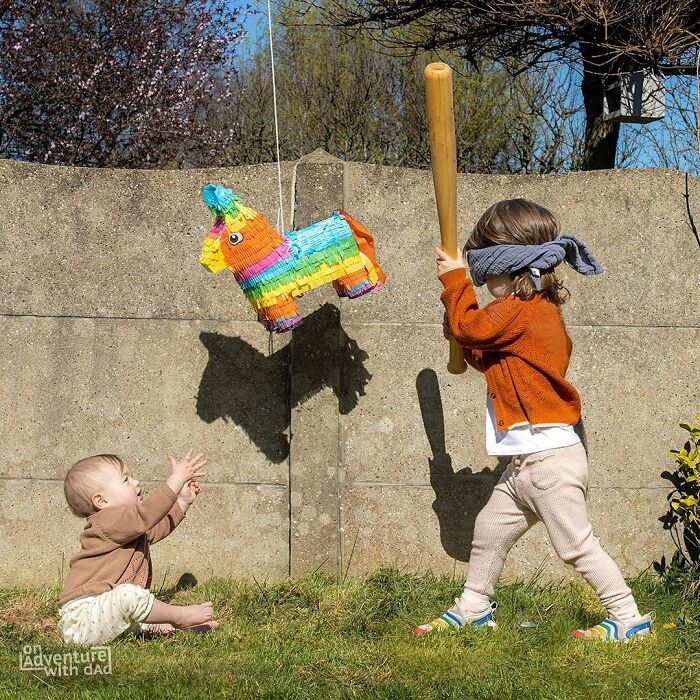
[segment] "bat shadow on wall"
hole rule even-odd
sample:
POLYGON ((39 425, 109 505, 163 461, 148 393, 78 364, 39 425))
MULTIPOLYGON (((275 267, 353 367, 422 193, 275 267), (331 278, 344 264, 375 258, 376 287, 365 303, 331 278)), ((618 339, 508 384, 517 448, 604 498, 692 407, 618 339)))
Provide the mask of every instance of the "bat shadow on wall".
POLYGON ((498 467, 492 471, 485 470, 475 474, 469 466, 455 472, 450 454, 446 450, 444 415, 438 377, 433 369, 424 369, 417 376, 416 387, 424 428, 432 453, 428 460, 431 485, 435 493, 433 507, 439 523, 441 543, 446 553, 452 558, 465 562, 469 560, 476 516, 486 503, 508 462, 509 457, 498 457, 498 467))
MULTIPOLYGON (((434 370, 425 368, 417 375, 416 386, 424 427, 433 456, 428 459, 431 485, 436 495, 433 506, 439 522, 441 542, 446 553, 452 558, 466 562, 470 559, 475 520, 479 512, 488 501, 496 484, 510 461, 510 456, 498 456, 498 466, 492 471, 484 470, 475 474, 469 466, 455 473, 451 457, 446 450, 444 416, 438 378, 434 370)), ((586 441, 584 425, 582 419, 574 428, 585 447, 586 441)))
POLYGON ((208 332, 201 332, 200 340, 208 351, 208 362, 201 378, 197 398, 197 415, 206 422, 211 423, 220 418, 240 426, 260 451, 273 463, 282 463, 289 455, 289 433, 291 411, 325 388, 330 387, 338 399, 340 412, 345 415, 356 407, 371 376, 363 366, 368 354, 341 328, 339 308, 331 304, 326 304, 305 317, 303 323, 291 332, 290 342, 267 356, 241 338, 208 332), (290 378, 290 368, 294 356, 294 377, 290 378))

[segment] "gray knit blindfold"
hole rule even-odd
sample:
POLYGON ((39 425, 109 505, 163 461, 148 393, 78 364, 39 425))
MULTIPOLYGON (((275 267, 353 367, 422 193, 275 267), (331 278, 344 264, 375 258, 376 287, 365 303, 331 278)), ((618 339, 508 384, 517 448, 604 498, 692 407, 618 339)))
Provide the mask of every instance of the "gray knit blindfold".
POLYGON ((482 286, 488 277, 506 273, 517 272, 527 269, 537 290, 541 290, 540 272, 552 268, 563 261, 581 274, 590 275, 604 273, 603 267, 594 257, 583 242, 571 234, 561 234, 553 240, 536 245, 501 244, 467 251, 467 262, 473 282, 476 286, 482 286))

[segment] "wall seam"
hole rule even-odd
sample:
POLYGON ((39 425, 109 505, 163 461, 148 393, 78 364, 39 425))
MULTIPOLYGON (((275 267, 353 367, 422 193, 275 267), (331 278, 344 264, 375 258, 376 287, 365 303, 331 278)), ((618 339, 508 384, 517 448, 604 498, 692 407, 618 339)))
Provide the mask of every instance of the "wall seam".
MULTIPOLYGON (((342 451, 341 437, 342 423, 340 408, 340 403, 342 399, 343 375, 342 349, 343 335, 343 313, 345 306, 343 296, 338 304, 339 318, 338 347, 338 398, 336 406, 337 418, 336 429, 337 433, 336 462, 336 575, 339 579, 342 575, 343 561, 343 548, 341 518, 341 485, 342 451)), ((347 170, 345 166, 345 161, 342 161, 342 191, 341 195, 342 199, 341 208, 345 210, 347 187, 347 170)))
MULTIPOLYGON (((648 325, 626 324, 574 324, 566 322, 566 328, 635 328, 647 330, 659 328, 660 329, 699 330, 700 326, 690 325, 648 325)), ((435 322, 415 321, 355 321, 351 320, 346 323, 346 327, 359 326, 380 326, 384 325, 401 327, 408 326, 419 326, 441 328, 443 324, 435 322)))
MULTIPOLYGON (((290 340, 287 370, 287 393, 288 437, 287 480, 288 534, 288 565, 287 569, 289 578, 292 574, 292 547, 293 525, 292 478, 293 433, 292 428, 292 392, 294 357, 293 346, 290 340)), ((292 169, 289 198, 290 198, 289 227, 290 232, 295 229, 296 221, 296 189, 298 160, 296 160, 292 169)))
POLYGON ((158 320, 162 321, 205 322, 211 322, 226 323, 230 322, 239 323, 245 323, 251 326, 259 322, 248 319, 216 318, 186 317, 150 316, 120 316, 64 314, 28 314, 0 313, 0 317, 15 318, 33 318, 88 320, 114 320, 137 321, 151 321, 158 320))
MULTIPOLYGON (((278 488, 286 488, 286 484, 278 482, 237 481, 213 481, 208 480, 201 482, 206 485, 257 486, 266 486, 278 488)), ((5 475, 0 475, 0 481, 23 481, 40 482, 63 483, 64 479, 59 477, 32 477, 5 475)), ((161 484, 165 480, 157 479, 141 479, 140 484, 161 484)))
MULTIPOLYGON (((51 319, 98 320, 156 321, 237 323, 245 324, 255 327, 259 322, 248 319, 222 318, 181 317, 153 316, 105 316, 46 314, 18 314, 0 312, 0 318, 28 318, 51 319)), ((567 322, 566 328, 614 328, 661 329, 700 330, 700 325, 648 325, 626 324, 575 324, 567 322)), ((441 324, 436 322, 408 320, 404 321, 358 321, 350 320, 344 325, 348 327, 357 326, 419 326, 441 328, 441 324)))
MULTIPOLYGON (((352 487, 394 487, 415 488, 428 490, 433 488, 433 484, 427 483, 393 482, 351 480, 347 484, 352 487)), ((615 489, 638 490, 660 490, 667 491, 673 488, 669 485, 649 486, 623 485, 613 485, 605 486, 589 485, 589 490, 604 490, 615 489)), ((443 479, 453 481, 453 477, 447 476, 443 479)), ((493 476, 493 473, 487 473, 486 476, 493 476)), ((470 474, 471 478, 479 474, 470 474)))

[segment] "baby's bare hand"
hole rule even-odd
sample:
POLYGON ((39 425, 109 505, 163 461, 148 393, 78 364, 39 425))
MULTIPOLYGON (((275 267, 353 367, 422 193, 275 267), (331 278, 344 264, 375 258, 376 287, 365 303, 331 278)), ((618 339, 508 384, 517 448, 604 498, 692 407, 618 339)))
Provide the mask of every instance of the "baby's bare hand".
POLYGON ((193 480, 184 484, 178 495, 179 499, 188 506, 192 504, 200 492, 200 487, 199 483, 195 478, 193 480))
POLYGON ((205 476, 205 472, 200 471, 207 462, 202 452, 192 458, 193 448, 190 448, 186 456, 177 462, 174 457, 170 455, 172 474, 182 480, 183 484, 199 477, 205 476))

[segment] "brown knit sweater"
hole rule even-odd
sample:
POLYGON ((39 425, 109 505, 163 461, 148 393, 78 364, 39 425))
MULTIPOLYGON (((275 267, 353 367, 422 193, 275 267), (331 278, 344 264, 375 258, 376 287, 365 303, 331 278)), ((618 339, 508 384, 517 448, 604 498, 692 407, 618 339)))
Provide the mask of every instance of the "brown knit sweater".
POLYGON ((152 572, 149 545, 163 539, 186 517, 177 503, 177 496, 164 481, 147 497, 142 502, 129 506, 109 506, 87 517, 85 527, 80 536, 81 550, 69 560, 70 569, 59 601, 60 605, 80 596, 105 592, 123 583, 133 583, 147 589, 151 585, 152 572))
POLYGON ((473 367, 484 373, 499 431, 530 423, 534 426, 571 425, 579 421, 581 409, 580 397, 574 386, 565 379, 573 345, 564 327, 559 306, 540 293, 527 302, 514 295, 499 297, 483 308, 479 308, 472 281, 465 277, 465 268, 457 268, 438 276, 444 287, 441 298, 446 310, 451 332, 459 344, 463 346, 466 361, 473 367))

